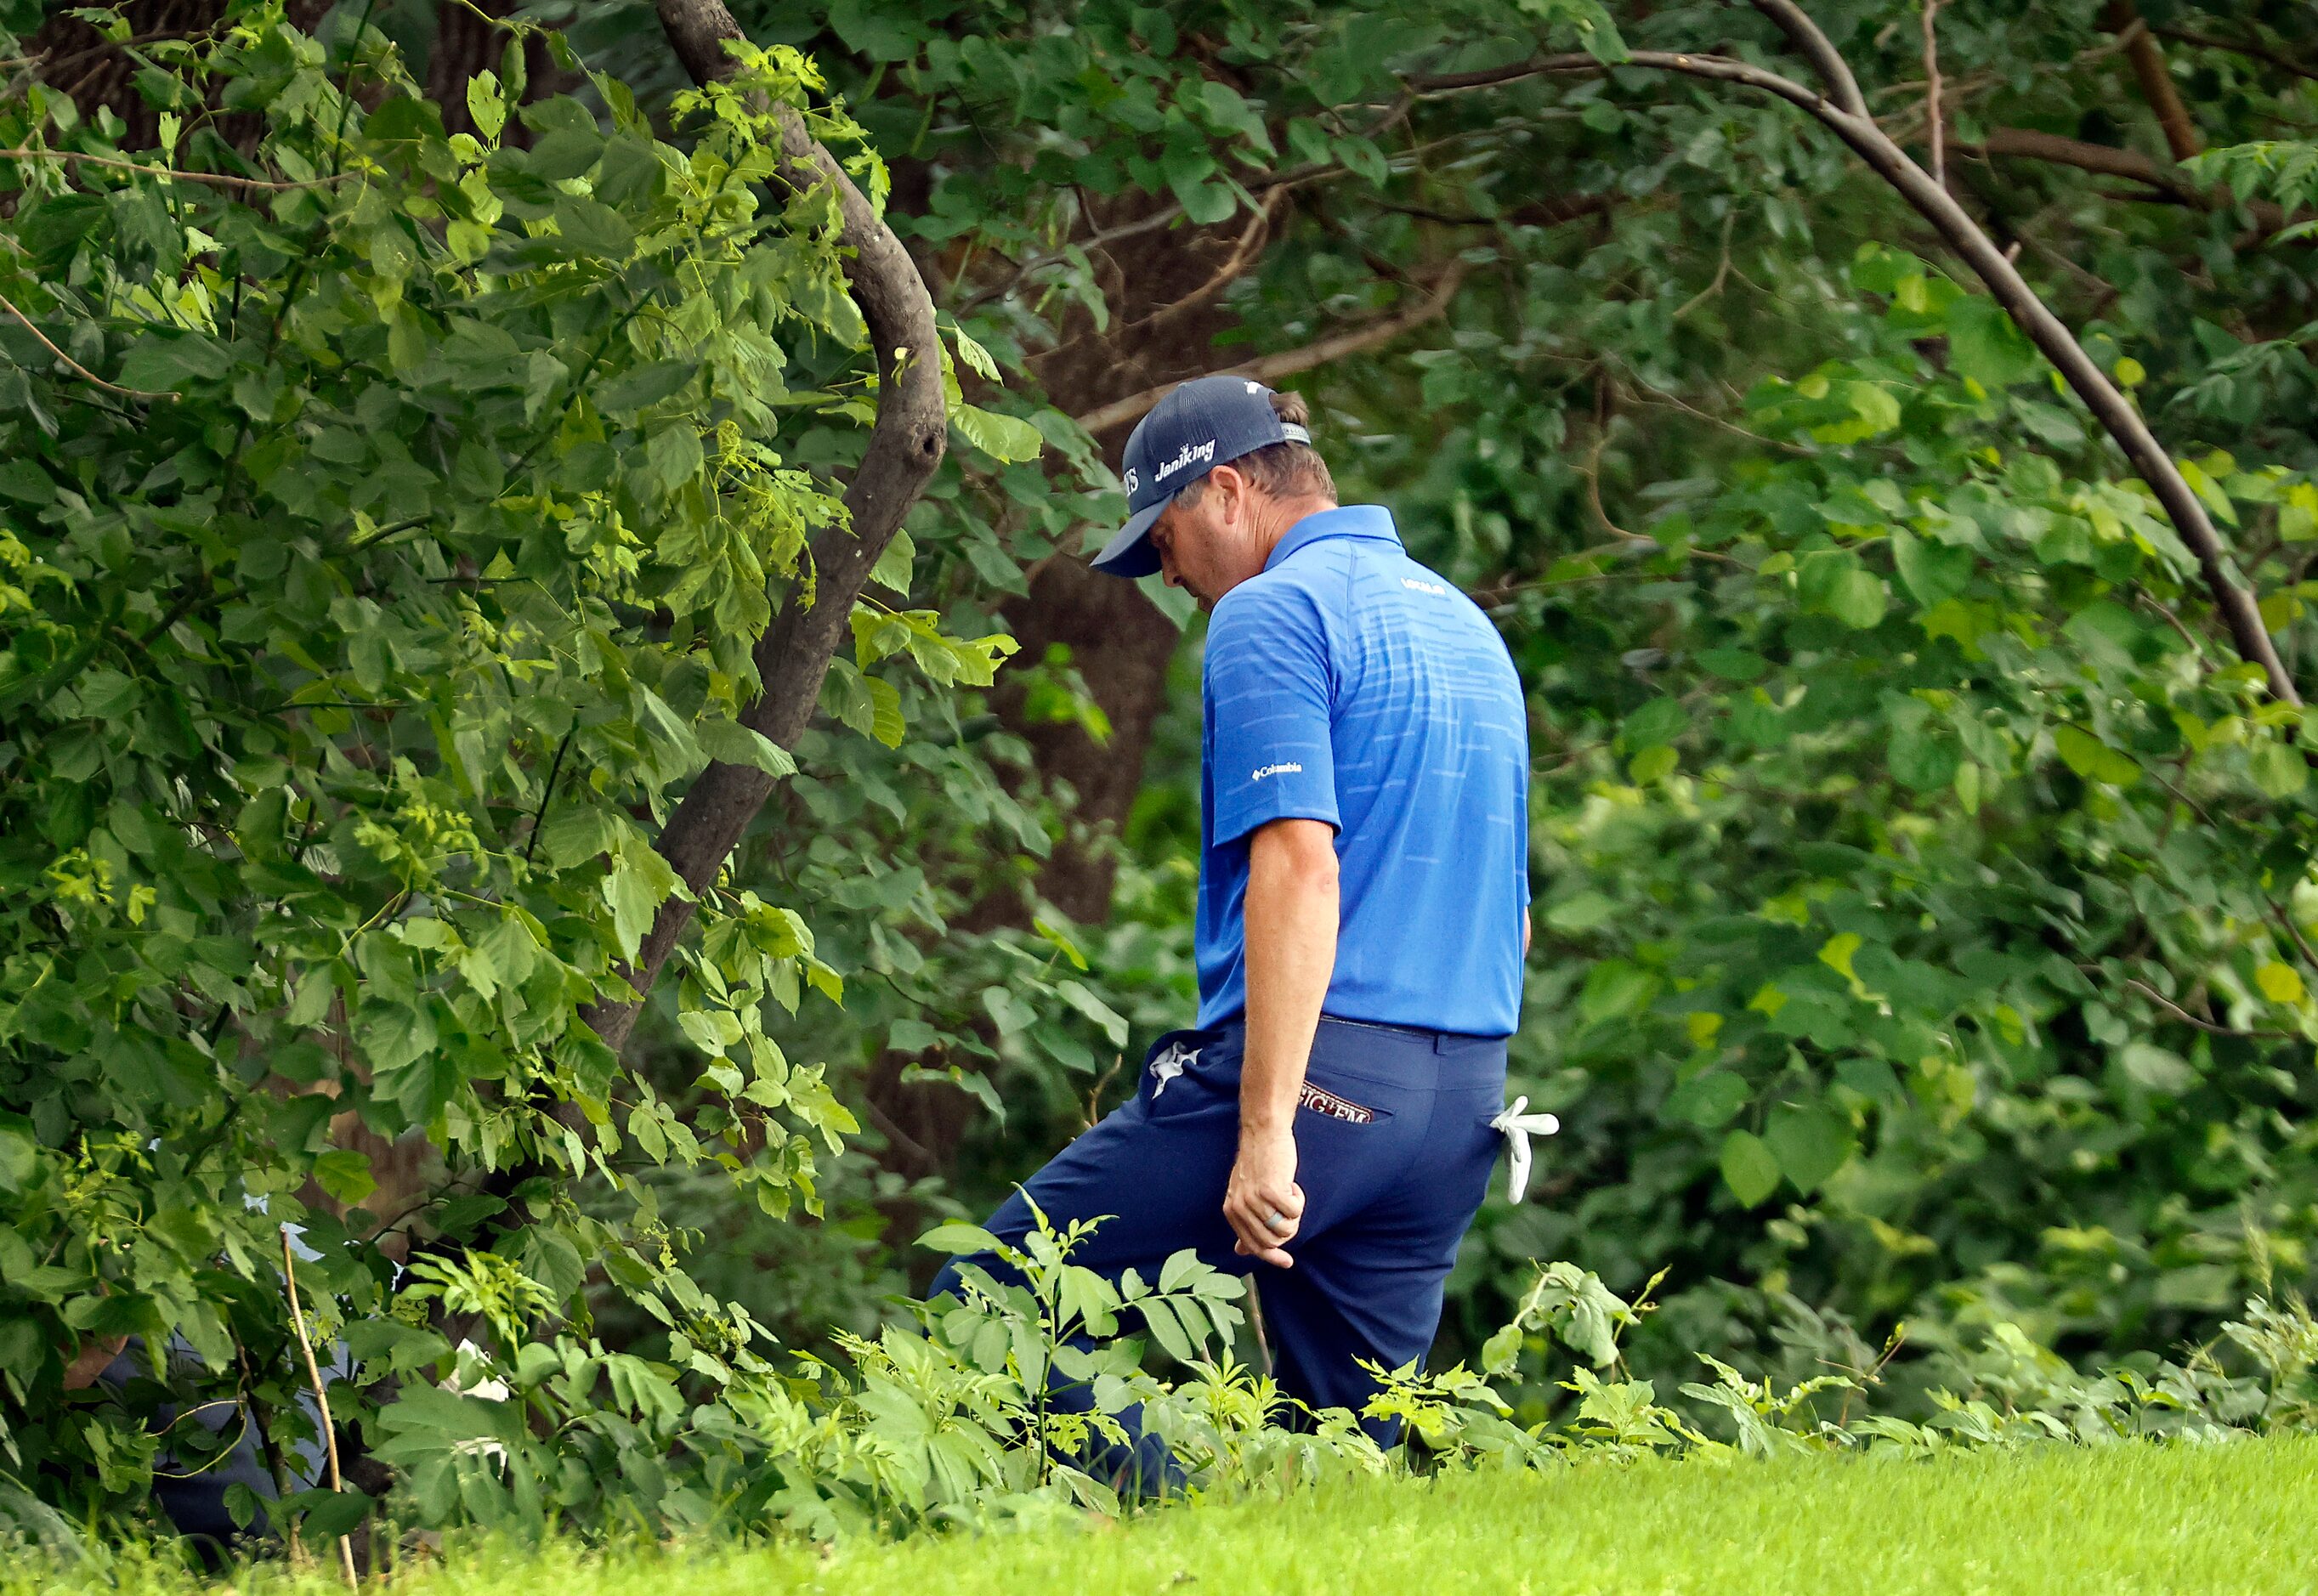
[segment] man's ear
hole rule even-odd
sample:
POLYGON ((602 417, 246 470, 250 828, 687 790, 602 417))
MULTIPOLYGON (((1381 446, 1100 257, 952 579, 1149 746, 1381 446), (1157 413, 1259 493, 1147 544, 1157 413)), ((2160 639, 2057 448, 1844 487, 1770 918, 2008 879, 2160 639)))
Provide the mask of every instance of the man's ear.
POLYGON ((1244 518, 1248 507, 1250 486, 1247 479, 1233 466, 1227 463, 1213 468, 1210 473, 1209 492, 1222 496, 1217 507, 1219 518, 1228 525, 1244 518))

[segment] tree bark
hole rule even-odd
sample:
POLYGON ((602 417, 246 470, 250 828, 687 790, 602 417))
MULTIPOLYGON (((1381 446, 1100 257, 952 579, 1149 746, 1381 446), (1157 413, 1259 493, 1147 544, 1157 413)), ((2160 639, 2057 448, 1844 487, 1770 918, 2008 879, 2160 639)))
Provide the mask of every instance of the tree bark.
POLYGON ((2104 26, 2121 36, 2130 33, 2125 50, 2143 97, 2156 118, 2175 163, 2187 161, 2202 151, 2203 144, 2171 75, 2161 46, 2140 16, 2132 0, 2112 0, 2105 11, 2104 26))

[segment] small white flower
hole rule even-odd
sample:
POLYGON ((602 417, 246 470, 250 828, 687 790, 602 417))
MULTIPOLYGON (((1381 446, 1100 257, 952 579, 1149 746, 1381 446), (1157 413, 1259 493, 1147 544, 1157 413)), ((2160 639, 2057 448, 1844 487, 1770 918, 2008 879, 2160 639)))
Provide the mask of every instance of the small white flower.
MULTIPOLYGON (((494 1402, 505 1402, 510 1399, 512 1391, 505 1380, 495 1376, 472 1381, 457 1371, 443 1384, 443 1389, 452 1394, 494 1402)), ((454 1443, 454 1451, 481 1457, 503 1468, 508 1459, 508 1449, 503 1443, 481 1439, 470 1439, 454 1443)), ((490 1367, 486 1355, 470 1340, 463 1340, 459 1346, 460 1369, 490 1367)))

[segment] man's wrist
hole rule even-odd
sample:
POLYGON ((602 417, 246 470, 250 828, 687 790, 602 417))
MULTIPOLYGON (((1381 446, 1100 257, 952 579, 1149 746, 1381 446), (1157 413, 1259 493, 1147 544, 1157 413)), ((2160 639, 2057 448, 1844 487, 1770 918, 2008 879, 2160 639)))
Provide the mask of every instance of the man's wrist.
POLYGON ((1263 1141, 1287 1137, 1292 1134, 1293 1107, 1283 1113, 1267 1108, 1251 1109, 1244 1106, 1240 1119, 1240 1134, 1243 1141, 1263 1141))

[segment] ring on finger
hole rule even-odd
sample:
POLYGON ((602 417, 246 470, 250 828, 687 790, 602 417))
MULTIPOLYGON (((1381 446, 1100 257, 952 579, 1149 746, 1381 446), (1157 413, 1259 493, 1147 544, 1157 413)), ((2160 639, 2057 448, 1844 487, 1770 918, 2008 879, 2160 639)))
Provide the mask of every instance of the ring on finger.
POLYGON ((1273 1209, 1268 1212, 1265 1221, 1267 1227, 1275 1232, 1284 1231, 1290 1226, 1286 1215, 1277 1209, 1273 1209))

